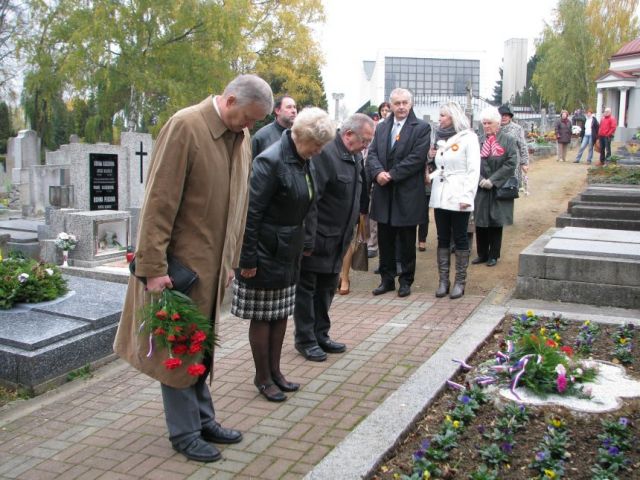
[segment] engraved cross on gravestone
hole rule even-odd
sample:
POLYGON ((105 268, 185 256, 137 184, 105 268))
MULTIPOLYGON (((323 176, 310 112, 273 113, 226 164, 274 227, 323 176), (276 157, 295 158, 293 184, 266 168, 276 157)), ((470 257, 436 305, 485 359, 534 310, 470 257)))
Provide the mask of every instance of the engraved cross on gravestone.
POLYGON ((143 172, 143 165, 144 157, 148 155, 148 153, 144 151, 143 144, 142 140, 141 142, 140 140, 140 146, 139 150, 134 153, 138 156, 139 156, 140 166, 140 184, 144 183, 143 172))

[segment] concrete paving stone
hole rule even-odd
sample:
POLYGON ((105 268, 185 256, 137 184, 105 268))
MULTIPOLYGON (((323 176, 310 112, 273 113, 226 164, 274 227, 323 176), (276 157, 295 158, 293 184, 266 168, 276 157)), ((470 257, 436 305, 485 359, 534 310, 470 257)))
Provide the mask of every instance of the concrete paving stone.
POLYGON ((258 477, 262 478, 262 473, 274 463, 278 461, 277 458, 268 456, 259 456, 240 472, 244 475, 247 475, 253 477, 258 477))
POLYGON ((257 438, 252 442, 243 448, 248 452, 258 454, 262 453, 264 451, 277 440, 278 437, 264 434, 260 434, 254 431, 254 435, 257 435, 257 438))
MULTIPOLYGON (((217 471, 233 473, 234 474, 238 473, 245 468, 246 464, 242 462, 235 461, 228 459, 223 455, 223 459, 215 463, 215 467, 217 471)), ((216 477, 217 479, 217 472, 216 477)))
POLYGON ((267 480, 277 480, 281 478, 290 468, 295 462, 290 460, 286 460, 278 459, 278 461, 274 463, 264 471, 261 475, 261 477, 267 480))
POLYGON ((97 480, 136 480, 140 478, 133 475, 126 474, 120 473, 109 472, 105 472, 104 474, 100 476, 97 480))
POLYGON ((110 471, 120 463, 116 460, 98 457, 96 454, 92 456, 84 459, 82 464, 87 466, 93 468, 99 469, 105 471, 110 471))
POLYGON ((230 446, 225 446, 223 453, 224 458, 233 461, 242 463, 246 465, 254 460, 257 456, 257 454, 250 452, 245 451, 244 449, 240 449, 238 445, 232 445, 230 446))
POLYGON ((99 457, 117 461, 119 466, 126 462, 126 460, 136 454, 129 451, 117 450, 109 448, 102 448, 95 452, 95 455, 99 457))
POLYGON ((280 448, 292 450, 296 450, 300 452, 306 452, 311 449, 314 448, 315 444, 310 442, 304 442, 299 440, 295 440, 283 438, 280 438, 273 443, 273 448, 280 448))
POLYGON ((57 475, 59 475, 73 467, 71 466, 73 465, 66 463, 50 459, 49 459, 42 462, 37 465, 37 469, 47 472, 51 472, 57 475))
POLYGON ((34 458, 24 455, 16 455, 11 458, 0 465, 0 475, 5 476, 8 478, 16 478, 16 476, 42 462, 42 459, 34 458))
POLYGON ((58 478, 60 480, 77 480, 83 474, 89 471, 89 468, 85 467, 81 465, 74 465, 68 470, 59 475, 58 478))
POLYGON ((253 428, 253 431, 259 434, 269 436, 278 437, 285 433, 289 429, 287 428, 272 426, 266 426, 259 424, 253 428))
POLYGON ((293 423, 298 422, 306 418, 309 413, 312 409, 308 407, 295 407, 294 410, 289 413, 286 418, 287 421, 293 423))
POLYGON ((68 461, 79 453, 87 448, 87 446, 80 443, 75 443, 64 449, 60 451, 51 458, 56 461, 66 462, 68 461))
MULTIPOLYGON (((171 458, 165 460, 159 465, 159 469, 177 474, 187 475, 191 474, 198 469, 199 465, 193 462, 188 461, 187 459, 180 454, 176 452, 171 458)), ((163 478, 169 478, 168 476, 163 478)))

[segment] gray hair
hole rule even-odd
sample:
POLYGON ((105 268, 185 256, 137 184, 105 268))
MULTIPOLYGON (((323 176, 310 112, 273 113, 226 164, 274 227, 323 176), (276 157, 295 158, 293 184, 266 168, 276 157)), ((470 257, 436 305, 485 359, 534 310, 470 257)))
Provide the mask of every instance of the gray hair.
POLYGON ((451 118, 454 128, 457 133, 470 128, 469 120, 468 119, 460 105, 456 102, 452 101, 444 104, 440 107, 440 112, 445 114, 451 118))
POLYGON ((328 113, 321 109, 316 107, 306 107, 296 116, 291 130, 294 136, 301 140, 310 140, 318 144, 324 145, 331 141, 335 136, 335 126, 328 113))
POLYGON ((266 112, 272 112, 274 104, 273 94, 271 88, 267 82, 258 76, 249 74, 239 75, 228 84, 223 91, 223 96, 227 97, 233 95, 236 99, 239 106, 255 103, 263 106, 266 112))
POLYGON ((389 98, 389 103, 393 104, 393 98, 400 95, 408 95, 411 104, 413 107, 413 97, 412 92, 408 90, 403 88, 395 88, 395 89, 391 91, 389 98))
POLYGON ((372 129, 376 127, 373 121, 368 115, 360 113, 356 113, 347 118, 342 124, 341 128, 341 132, 345 133, 349 130, 361 135, 363 129, 365 125, 369 125, 372 129))
POLYGON ((490 121, 494 123, 500 124, 501 120, 501 115, 496 107, 492 106, 488 106, 483 109, 480 114, 480 121, 490 121))

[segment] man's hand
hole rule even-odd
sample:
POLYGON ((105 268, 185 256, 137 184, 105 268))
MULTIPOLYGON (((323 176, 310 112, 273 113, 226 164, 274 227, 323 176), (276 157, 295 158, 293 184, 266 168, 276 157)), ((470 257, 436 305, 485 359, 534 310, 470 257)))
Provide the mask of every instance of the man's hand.
POLYGON ((154 293, 160 293, 166 288, 172 289, 173 287, 170 277, 166 275, 158 277, 151 277, 147 278, 147 283, 146 287, 147 291, 154 293))
POLYGON ((240 274, 243 278, 251 278, 255 277, 257 272, 257 268, 254 268, 250 269, 241 269, 240 274))
POLYGON ((529 169, 529 165, 523 165, 525 164, 521 165, 521 168, 522 172, 527 173, 528 173, 529 169))
POLYGON ((227 277, 226 287, 228 288, 231 284, 235 276, 235 274, 233 270, 230 270, 228 273, 228 279, 227 277))
POLYGON ((383 186, 390 182, 392 179, 391 175, 387 172, 382 171, 384 172, 379 173, 376 178, 377 183, 381 186, 383 186))
POLYGON ((471 205, 467 203, 463 203, 461 202, 460 201, 459 206, 461 210, 465 210, 469 208, 470 208, 471 205))
POLYGON ((303 256, 308 257, 312 255, 313 251, 312 249, 306 249, 304 250, 303 251, 303 256))

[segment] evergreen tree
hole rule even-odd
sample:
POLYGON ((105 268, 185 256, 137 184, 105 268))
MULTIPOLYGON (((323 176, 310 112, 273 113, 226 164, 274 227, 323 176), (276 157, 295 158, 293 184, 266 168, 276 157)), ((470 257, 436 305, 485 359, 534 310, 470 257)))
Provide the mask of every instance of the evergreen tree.
POLYGON ((8 106, 6 102, 0 102, 0 154, 7 154, 7 144, 8 140, 13 134, 12 130, 11 121, 10 111, 8 106))
POLYGON ((501 66, 499 69, 499 79, 494 87, 493 92, 493 104, 497 106, 497 105, 501 105, 502 101, 503 78, 503 69, 501 66))

